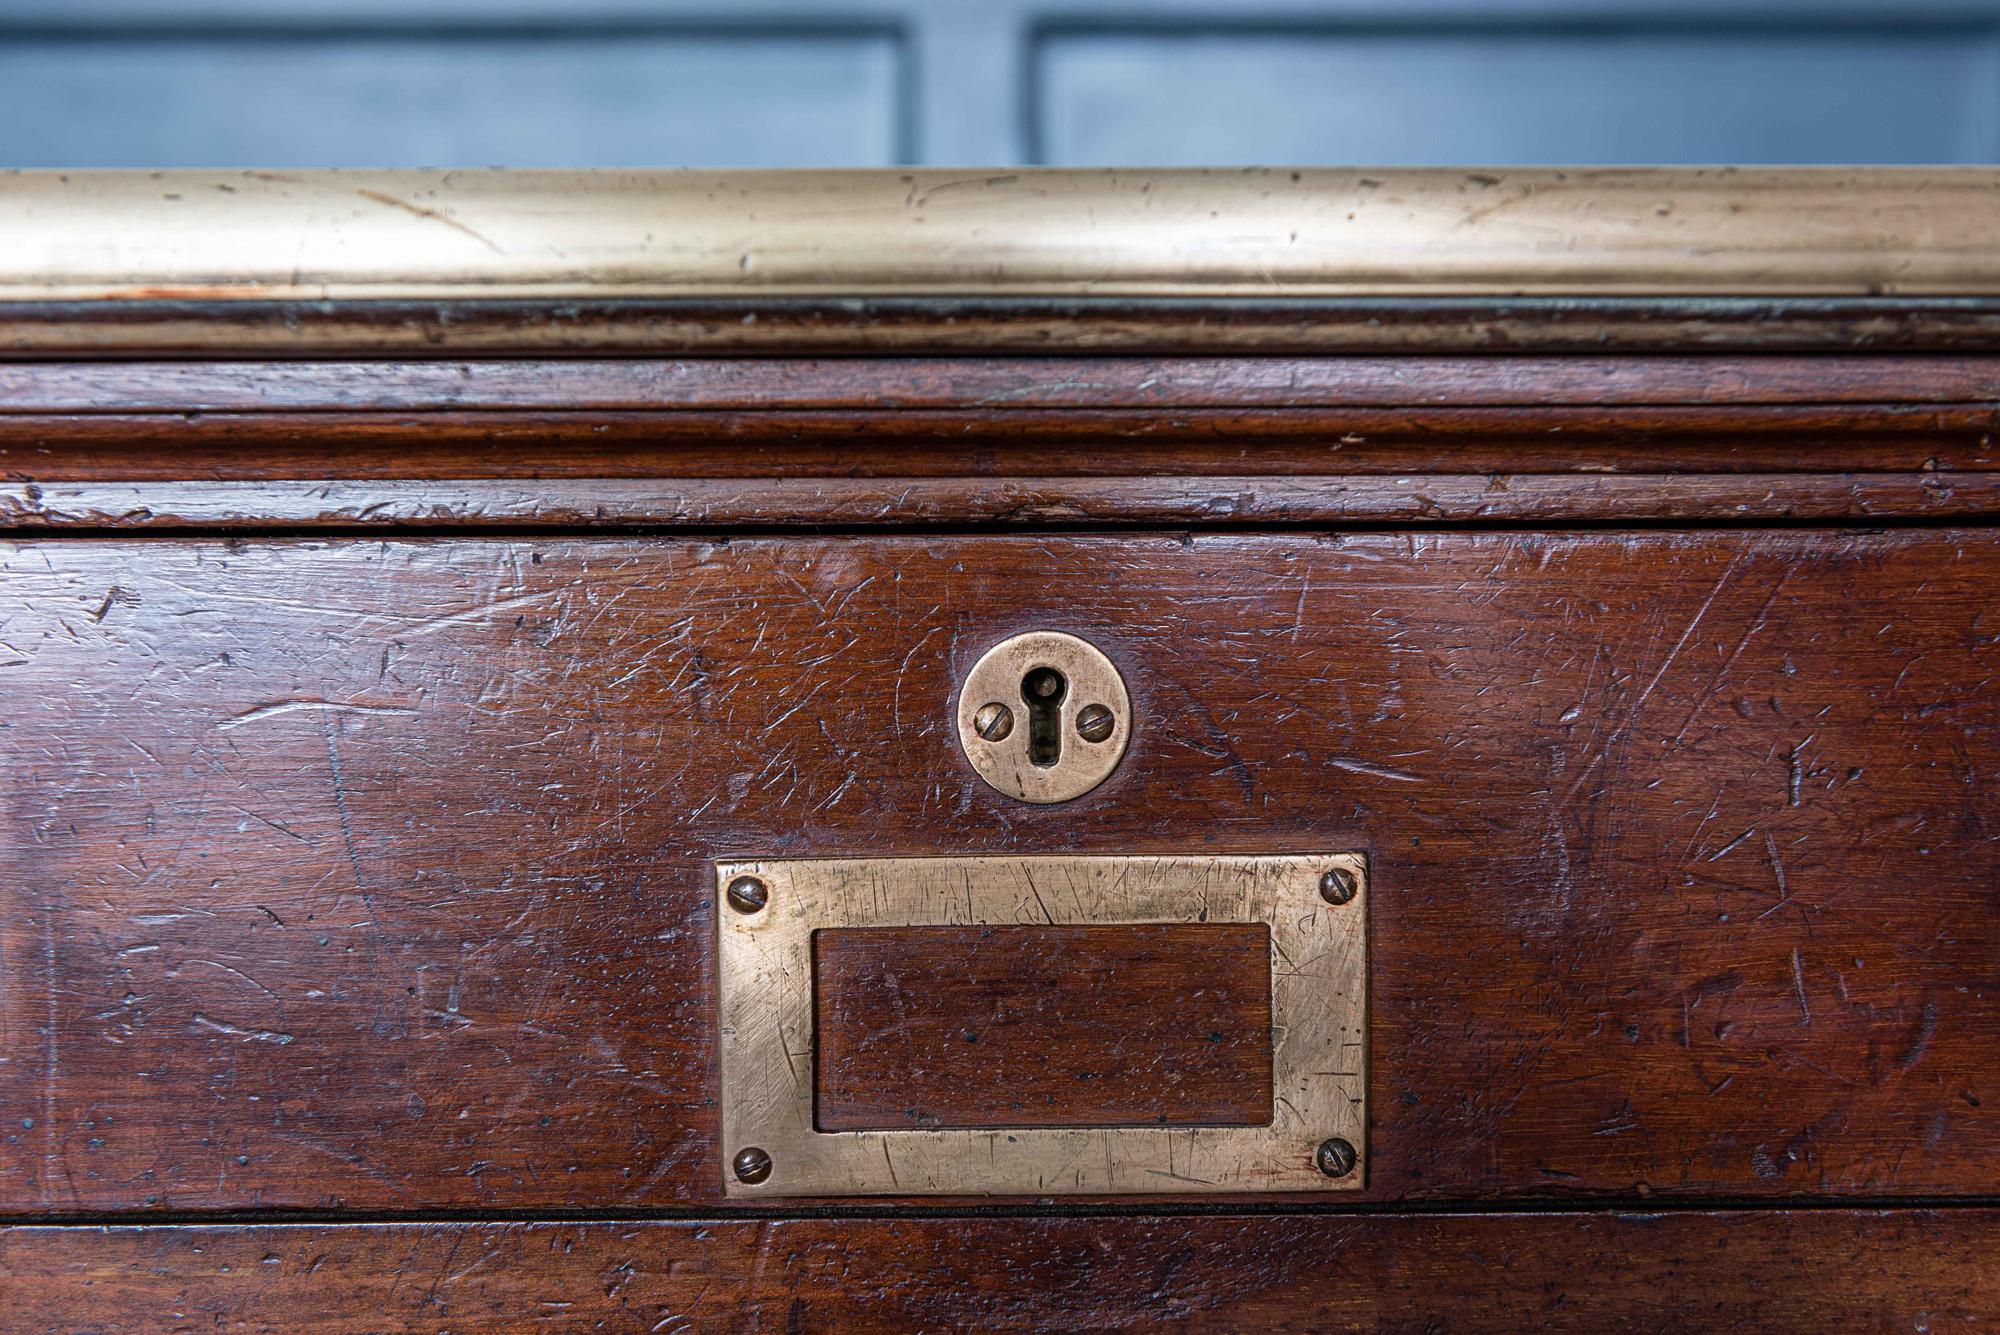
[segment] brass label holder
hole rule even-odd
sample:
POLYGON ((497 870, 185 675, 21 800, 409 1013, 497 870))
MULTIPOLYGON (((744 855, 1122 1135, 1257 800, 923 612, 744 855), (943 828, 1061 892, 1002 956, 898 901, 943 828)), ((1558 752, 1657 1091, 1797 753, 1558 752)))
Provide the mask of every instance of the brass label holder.
POLYGON ((1361 1187, 1366 1168, 1366 985, 1368 866, 1362 853, 1269 856, 1151 857, 1004 857, 719 861, 716 865, 723 1181, 729 1197, 1166 1195, 1342 1191, 1361 1187), (1272 936, 1273 1108, 1269 1122, 1252 1126, 819 1131, 814 1124, 813 934, 823 928, 981 925, 1123 925, 1152 923, 1264 923, 1272 936))

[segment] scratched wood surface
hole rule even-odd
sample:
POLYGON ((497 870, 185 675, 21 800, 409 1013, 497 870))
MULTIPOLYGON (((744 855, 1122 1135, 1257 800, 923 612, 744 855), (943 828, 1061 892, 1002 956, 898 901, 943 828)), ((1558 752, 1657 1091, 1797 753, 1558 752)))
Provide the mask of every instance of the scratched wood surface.
POLYGON ((814 934, 815 1122, 820 1130, 1117 1125, 1260 1125, 1272 1120, 1272 937, 1265 926, 1154 924, 1117 927, 1002 927, 820 930, 814 934))
POLYGON ((1622 471, 1633 474, 1830 472, 1979 474, 2000 471, 1990 435, 1996 410, 1991 404, 1804 404, 1727 406, 1311 407, 1044 410, 996 407, 979 410, 718 409, 585 411, 0 413, 0 466, 20 481, 268 481, 338 478, 393 481, 638 477, 1065 477, 1394 474, 1622 471))
POLYGON ((1164 526, 1401 527, 1652 522, 1686 523, 1983 521, 2000 514, 2000 472, 1875 474, 1865 472, 1702 476, 1513 474, 1310 477, 1258 475, 1195 477, 826 478, 818 476, 647 481, 624 478, 543 481, 359 482, 328 481, 0 485, 0 529, 23 533, 150 535, 195 530, 312 532, 382 537, 410 529, 574 532, 580 529, 672 529, 704 532, 783 529, 809 514, 817 527, 878 531, 962 526, 1061 529, 1159 528, 1164 526))
POLYGON ((1272 524, 1539 524, 1633 520, 1712 522, 1982 519, 2000 512, 2000 456, 1993 444, 2000 360, 1988 355, 1707 355, 1649 357, 819 358, 298 362, 0 363, 0 527, 31 532, 257 529, 367 531, 466 526, 574 530, 591 527, 782 528, 801 521, 837 526, 1272 524))
POLYGON ((1980 1329, 2000 1307, 2000 1220, 1994 1210, 1590 1213, 1329 1217, 1029 1218, 521 1224, 481 1223, 0 1230, 0 1271, 12 1279, 0 1331, 191 1332, 477 1332, 534 1329, 789 1332, 908 1331, 1581 1331, 1939 1332, 1980 1329))
POLYGON ((1369 1200, 1977 1195, 2000 1191, 1992 1054, 2000 1044, 1997 628, 2000 540, 1988 530, 1434 534, 379 541, 51 541, 10 546, 0 567, 0 760, 9 778, 0 843, 0 1207, 10 1212, 659 1208, 719 1201, 708 861, 717 856, 1367 848, 1373 858, 1369 1200), (957 754, 948 708, 956 678, 988 643, 1040 624, 1089 635, 1124 668, 1139 718, 1130 758, 1104 787, 1071 806, 1023 809, 979 785, 957 754))
POLYGON ((989 409, 1342 407, 1476 405, 1539 408, 1556 405, 1904 403, 1931 406, 2000 400, 2000 356, 1899 354, 1831 356, 1512 356, 946 357, 336 361, 110 361, 0 362, 0 413, 526 410, 733 409, 941 409, 963 414, 989 409))

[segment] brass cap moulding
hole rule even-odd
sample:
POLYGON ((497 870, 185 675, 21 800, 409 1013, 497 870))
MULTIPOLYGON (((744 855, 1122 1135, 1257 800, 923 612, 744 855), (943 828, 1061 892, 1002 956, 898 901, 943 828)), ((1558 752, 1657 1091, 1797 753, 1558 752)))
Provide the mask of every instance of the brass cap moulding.
POLYGON ((1989 168, 1596 168, 1071 170, 20 172, 0 174, 0 302, 281 300, 294 301, 884 296, 1153 297, 2000 295, 2000 170, 1989 168))

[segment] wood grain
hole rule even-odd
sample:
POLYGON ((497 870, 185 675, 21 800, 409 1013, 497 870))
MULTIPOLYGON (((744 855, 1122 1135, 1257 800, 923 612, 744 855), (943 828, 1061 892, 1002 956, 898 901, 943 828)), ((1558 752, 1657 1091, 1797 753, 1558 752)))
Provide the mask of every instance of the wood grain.
POLYGON ((991 409, 1632 405, 1655 404, 1993 403, 2000 398, 2000 356, 1977 354, 1793 356, 1657 356, 1011 357, 405 360, 387 361, 65 361, 0 363, 0 413, 625 410, 944 409, 963 413, 991 409))
POLYGON ((788 1332, 913 1331, 1524 1331, 1693 1330, 1942 1332, 1983 1329, 2000 1317, 2000 1221, 1990 1209, 1948 1210, 1354 1216, 1165 1217, 249 1226, 0 1229, 0 1268, 12 1281, 0 1331, 193 1332, 497 1332, 523 1329, 788 1332))
POLYGON ((896 410, 644 411, 0 414, 0 470, 21 482, 334 479, 420 480, 813 477, 1193 476, 1250 472, 1271 476, 1542 472, 1652 474, 1799 472, 1921 473, 2000 470, 1990 405, 1804 405, 1487 408, 1265 408, 896 410))
POLYGON ((410 528, 574 531, 580 528, 784 529, 810 514, 816 527, 894 530, 960 525, 1065 528, 1084 526, 1399 525, 1411 528, 1481 524, 1838 522, 1987 519, 2000 513, 2000 473, 1695 475, 1691 476, 1460 475, 1322 478, 1250 476, 1077 479, 1048 477, 875 479, 786 478, 519 482, 336 482, 97 483, 0 486, 0 529, 27 533, 298 530, 392 534, 410 528))
POLYGON ((1261 1125, 1272 1118, 1271 935, 1261 924, 1151 925, 1122 927, 1001 927, 821 930, 814 934, 815 1122, 821 1131, 1109 1125, 1261 1125))
POLYGON ((1510 524, 1983 518, 2000 512, 2000 453, 1994 445, 2000 358, 1943 356, 1432 357, 755 359, 285 363, 35 363, 0 366, 0 524, 16 530, 262 528, 341 530, 464 525, 542 528, 1153 524, 1510 524))
POLYGON ((0 765, 8 776, 0 862, 0 1208, 16 1213, 229 1209, 566 1209, 706 1205, 718 1200, 709 862, 716 857, 1365 848, 1373 857, 1369 1199, 1962 1196, 2000 1192, 1993 1064, 2000 929, 2000 646, 1991 612, 2000 541, 1990 530, 1793 531, 677 540, 39 542, 9 546, 0 573, 0 765), (986 645, 1044 624, 1087 635, 1120 663, 1140 720, 1129 759, 1104 787, 1072 805, 1028 810, 984 788, 962 764, 949 721, 954 683, 986 645))

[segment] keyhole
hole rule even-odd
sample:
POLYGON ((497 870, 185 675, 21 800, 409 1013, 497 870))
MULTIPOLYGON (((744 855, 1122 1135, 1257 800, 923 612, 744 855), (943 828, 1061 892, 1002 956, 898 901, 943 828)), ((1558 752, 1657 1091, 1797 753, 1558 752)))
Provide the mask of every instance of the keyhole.
POLYGON ((1062 743, 1061 704, 1067 692, 1068 682, 1061 672, 1049 667, 1037 667, 1028 672, 1022 680, 1022 697, 1028 708, 1028 731, 1029 757, 1033 765, 1044 768, 1052 767, 1059 763, 1062 743))

